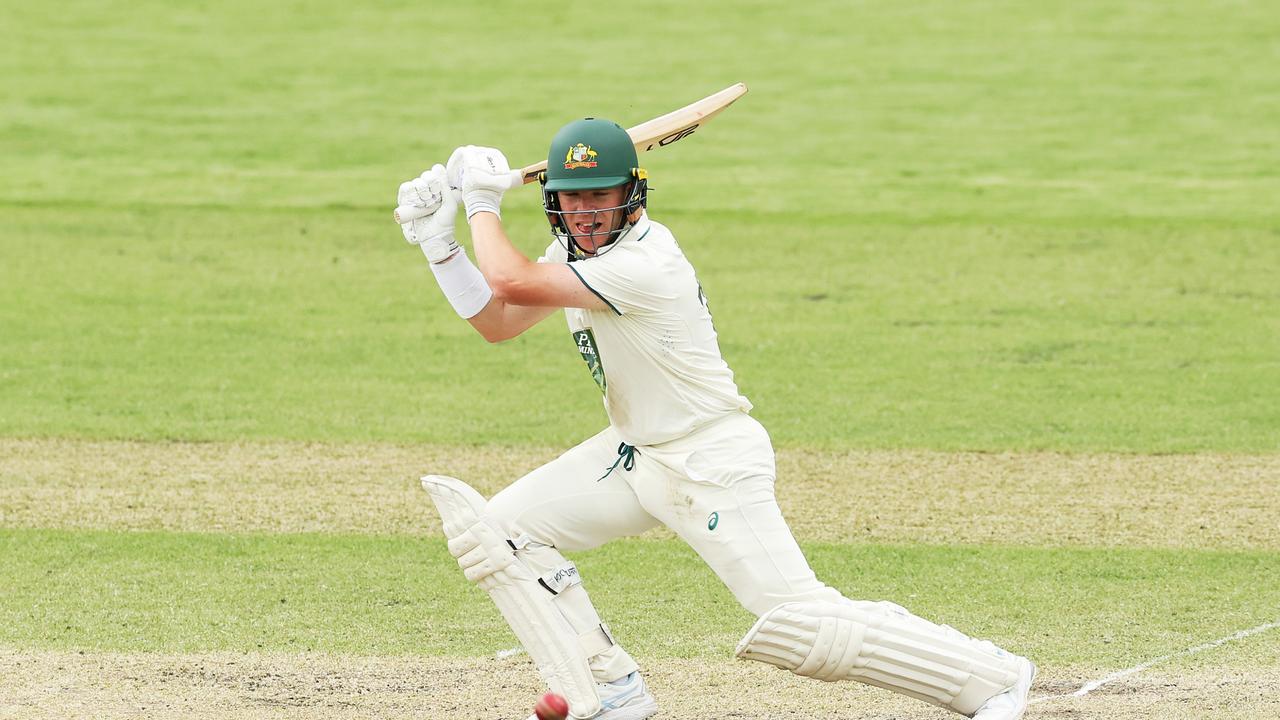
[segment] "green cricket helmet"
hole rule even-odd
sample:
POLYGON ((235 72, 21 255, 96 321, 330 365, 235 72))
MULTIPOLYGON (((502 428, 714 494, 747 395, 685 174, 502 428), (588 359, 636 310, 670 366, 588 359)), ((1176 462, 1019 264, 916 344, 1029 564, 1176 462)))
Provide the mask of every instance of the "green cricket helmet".
POLYGON ((588 234, 594 240, 596 236, 608 237, 593 254, 598 255, 603 247, 608 246, 639 219, 640 211, 646 206, 648 185, 646 172, 638 166, 637 154, 632 140, 625 130, 616 123, 605 119, 587 118, 566 124, 553 139, 549 150, 547 170, 540 175, 544 207, 553 233, 575 258, 588 255, 574 240, 559 199, 558 192, 606 189, 629 184, 623 205, 593 210, 595 215, 621 210, 613 228, 588 234))

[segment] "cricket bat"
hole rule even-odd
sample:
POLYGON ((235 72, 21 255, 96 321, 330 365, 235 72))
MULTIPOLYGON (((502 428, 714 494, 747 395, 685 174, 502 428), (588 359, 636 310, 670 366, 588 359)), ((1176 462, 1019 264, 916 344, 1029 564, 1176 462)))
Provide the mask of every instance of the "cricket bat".
MULTIPOLYGON (((635 126, 627 130, 638 152, 645 152, 670 145, 689 136, 747 92, 748 88, 744 83, 737 83, 722 90, 683 107, 635 126)), ((511 188, 537 181, 540 173, 546 169, 546 159, 536 163, 511 172, 511 188)), ((394 220, 398 223, 405 223, 434 212, 435 207, 400 206, 394 212, 394 220)))

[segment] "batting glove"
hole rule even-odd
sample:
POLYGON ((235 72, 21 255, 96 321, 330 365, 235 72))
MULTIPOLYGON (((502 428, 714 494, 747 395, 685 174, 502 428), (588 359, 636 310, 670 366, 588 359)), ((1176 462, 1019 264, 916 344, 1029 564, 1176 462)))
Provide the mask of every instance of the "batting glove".
POLYGON ((443 165, 437 164, 430 170, 425 172, 419 177, 401 184, 398 194, 397 201, 399 207, 409 206, 431 210, 429 214, 401 224, 402 232, 409 243, 419 245, 430 262, 439 263, 453 256, 459 248, 454 235, 458 200, 447 184, 446 170, 443 165))
POLYGON ((447 177, 450 185, 461 190, 468 220, 477 212, 488 211, 500 216, 500 206, 503 194, 512 184, 512 174, 507 159, 498 149, 475 146, 464 146, 456 149, 448 160, 447 177))

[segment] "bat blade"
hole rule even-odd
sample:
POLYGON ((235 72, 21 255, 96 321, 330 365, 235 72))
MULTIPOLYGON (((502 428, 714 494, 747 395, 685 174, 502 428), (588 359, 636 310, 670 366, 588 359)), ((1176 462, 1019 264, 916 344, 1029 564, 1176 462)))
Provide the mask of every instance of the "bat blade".
MULTIPOLYGON (((691 135, 700 127, 721 112, 747 92, 748 87, 740 82, 679 109, 637 125, 627 130, 638 152, 644 152, 669 145, 691 135)), ((535 182, 539 174, 546 169, 547 161, 543 161, 520 169, 520 184, 535 182)))
MULTIPOLYGON (((645 152, 667 146, 687 137, 746 93, 748 89, 744 83, 739 82, 693 103, 635 126, 627 130, 638 152, 645 152)), ((538 177, 547 167, 546 159, 512 172, 511 181, 512 188, 537 181, 538 177)), ((433 209, 404 206, 396 208, 393 217, 397 223, 404 223, 429 214, 433 209)))

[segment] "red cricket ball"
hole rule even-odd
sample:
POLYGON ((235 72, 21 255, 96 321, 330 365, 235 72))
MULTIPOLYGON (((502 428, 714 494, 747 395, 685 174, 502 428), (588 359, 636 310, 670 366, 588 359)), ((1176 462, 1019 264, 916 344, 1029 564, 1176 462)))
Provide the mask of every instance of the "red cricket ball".
POLYGON ((562 696, 553 692, 548 692, 542 695, 535 706, 535 716, 541 720, 565 720, 568 715, 569 707, 566 699, 562 696))

